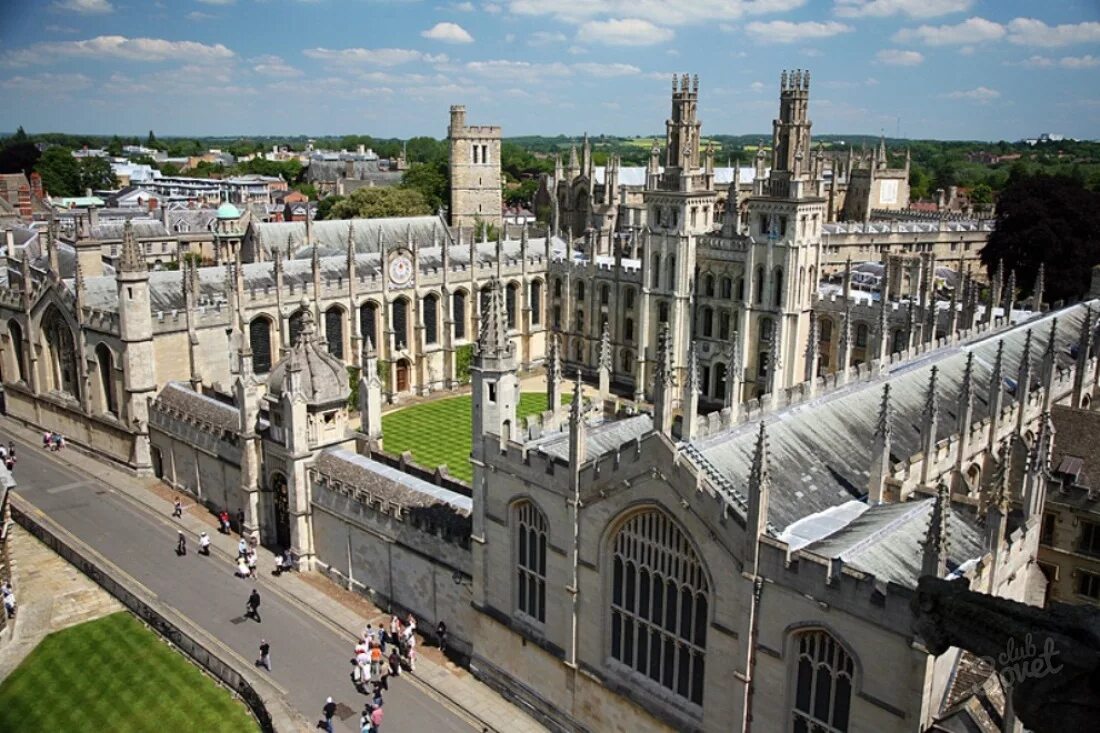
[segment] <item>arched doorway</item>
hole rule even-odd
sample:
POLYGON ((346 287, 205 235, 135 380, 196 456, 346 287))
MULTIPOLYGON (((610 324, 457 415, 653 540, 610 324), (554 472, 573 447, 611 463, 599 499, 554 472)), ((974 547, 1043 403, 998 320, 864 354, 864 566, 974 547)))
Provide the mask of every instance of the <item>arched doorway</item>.
POLYGON ((274 502, 275 518, 276 544, 281 548, 290 548, 291 544, 289 497, 289 489, 286 478, 282 473, 275 473, 272 477, 272 490, 274 502))
POLYGON ((42 322, 42 329, 45 336, 47 351, 47 365, 50 389, 57 392, 65 393, 76 399, 80 396, 80 388, 77 365, 77 357, 73 334, 69 326, 56 307, 51 306, 42 322))
POLYGON ((405 359, 401 359, 396 364, 396 392, 404 392, 408 391, 410 386, 409 381, 409 370, 410 366, 409 361, 405 359))

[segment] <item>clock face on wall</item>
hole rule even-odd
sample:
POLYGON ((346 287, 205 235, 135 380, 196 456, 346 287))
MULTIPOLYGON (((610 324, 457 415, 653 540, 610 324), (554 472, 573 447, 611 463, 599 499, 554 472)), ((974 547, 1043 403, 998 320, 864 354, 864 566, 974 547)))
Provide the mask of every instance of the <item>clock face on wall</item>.
POLYGON ((390 260, 389 271, 389 275, 392 283, 399 286, 406 285, 411 280, 413 271, 413 264, 411 258, 405 254, 399 254, 390 260))

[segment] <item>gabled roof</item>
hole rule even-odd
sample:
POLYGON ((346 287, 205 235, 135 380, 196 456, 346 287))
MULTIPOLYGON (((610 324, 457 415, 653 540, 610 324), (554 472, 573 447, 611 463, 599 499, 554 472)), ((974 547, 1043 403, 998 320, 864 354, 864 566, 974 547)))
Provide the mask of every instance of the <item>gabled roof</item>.
MULTIPOLYGON (((349 229, 353 232, 354 246, 357 253, 380 252, 379 236, 383 237, 389 247, 403 246, 410 235, 416 245, 422 247, 450 240, 449 229, 438 216, 417 216, 372 219, 328 220, 311 222, 310 226, 312 242, 318 247, 320 256, 346 255, 349 229)), ((288 239, 293 243, 290 255, 310 257, 311 253, 306 244, 306 222, 255 222, 250 225, 250 233, 257 250, 262 253, 264 259, 271 259, 276 251, 286 254, 288 239)))

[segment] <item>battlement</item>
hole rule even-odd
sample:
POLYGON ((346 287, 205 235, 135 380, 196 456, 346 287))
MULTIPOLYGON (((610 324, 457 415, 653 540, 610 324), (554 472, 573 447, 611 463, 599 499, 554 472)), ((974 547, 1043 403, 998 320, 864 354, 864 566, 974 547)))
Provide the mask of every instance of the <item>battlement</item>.
POLYGON ((681 76, 679 82, 676 74, 672 74, 672 91, 673 97, 679 99, 697 96, 699 87, 699 78, 697 73, 693 77, 686 73, 681 76))

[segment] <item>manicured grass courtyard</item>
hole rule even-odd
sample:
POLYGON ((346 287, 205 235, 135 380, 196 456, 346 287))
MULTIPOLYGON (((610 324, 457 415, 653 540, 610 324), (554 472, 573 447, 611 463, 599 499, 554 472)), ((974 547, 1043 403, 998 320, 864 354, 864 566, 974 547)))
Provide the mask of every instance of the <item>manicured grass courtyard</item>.
MULTIPOLYGON (((397 454, 410 451, 417 463, 430 468, 446 465, 450 475, 468 482, 472 480, 472 468, 468 459, 472 448, 472 397, 467 395, 433 401, 409 407, 383 416, 383 445, 386 453, 397 454)), ((516 417, 522 419, 547 409, 546 393, 528 392, 521 394, 516 417)), ((569 401, 572 395, 564 394, 563 401, 569 401)))
POLYGON ((259 731, 258 725, 243 705, 128 613, 121 612, 57 632, 46 637, 0 686, 0 731, 30 731, 138 733, 160 732, 231 733, 259 731))

